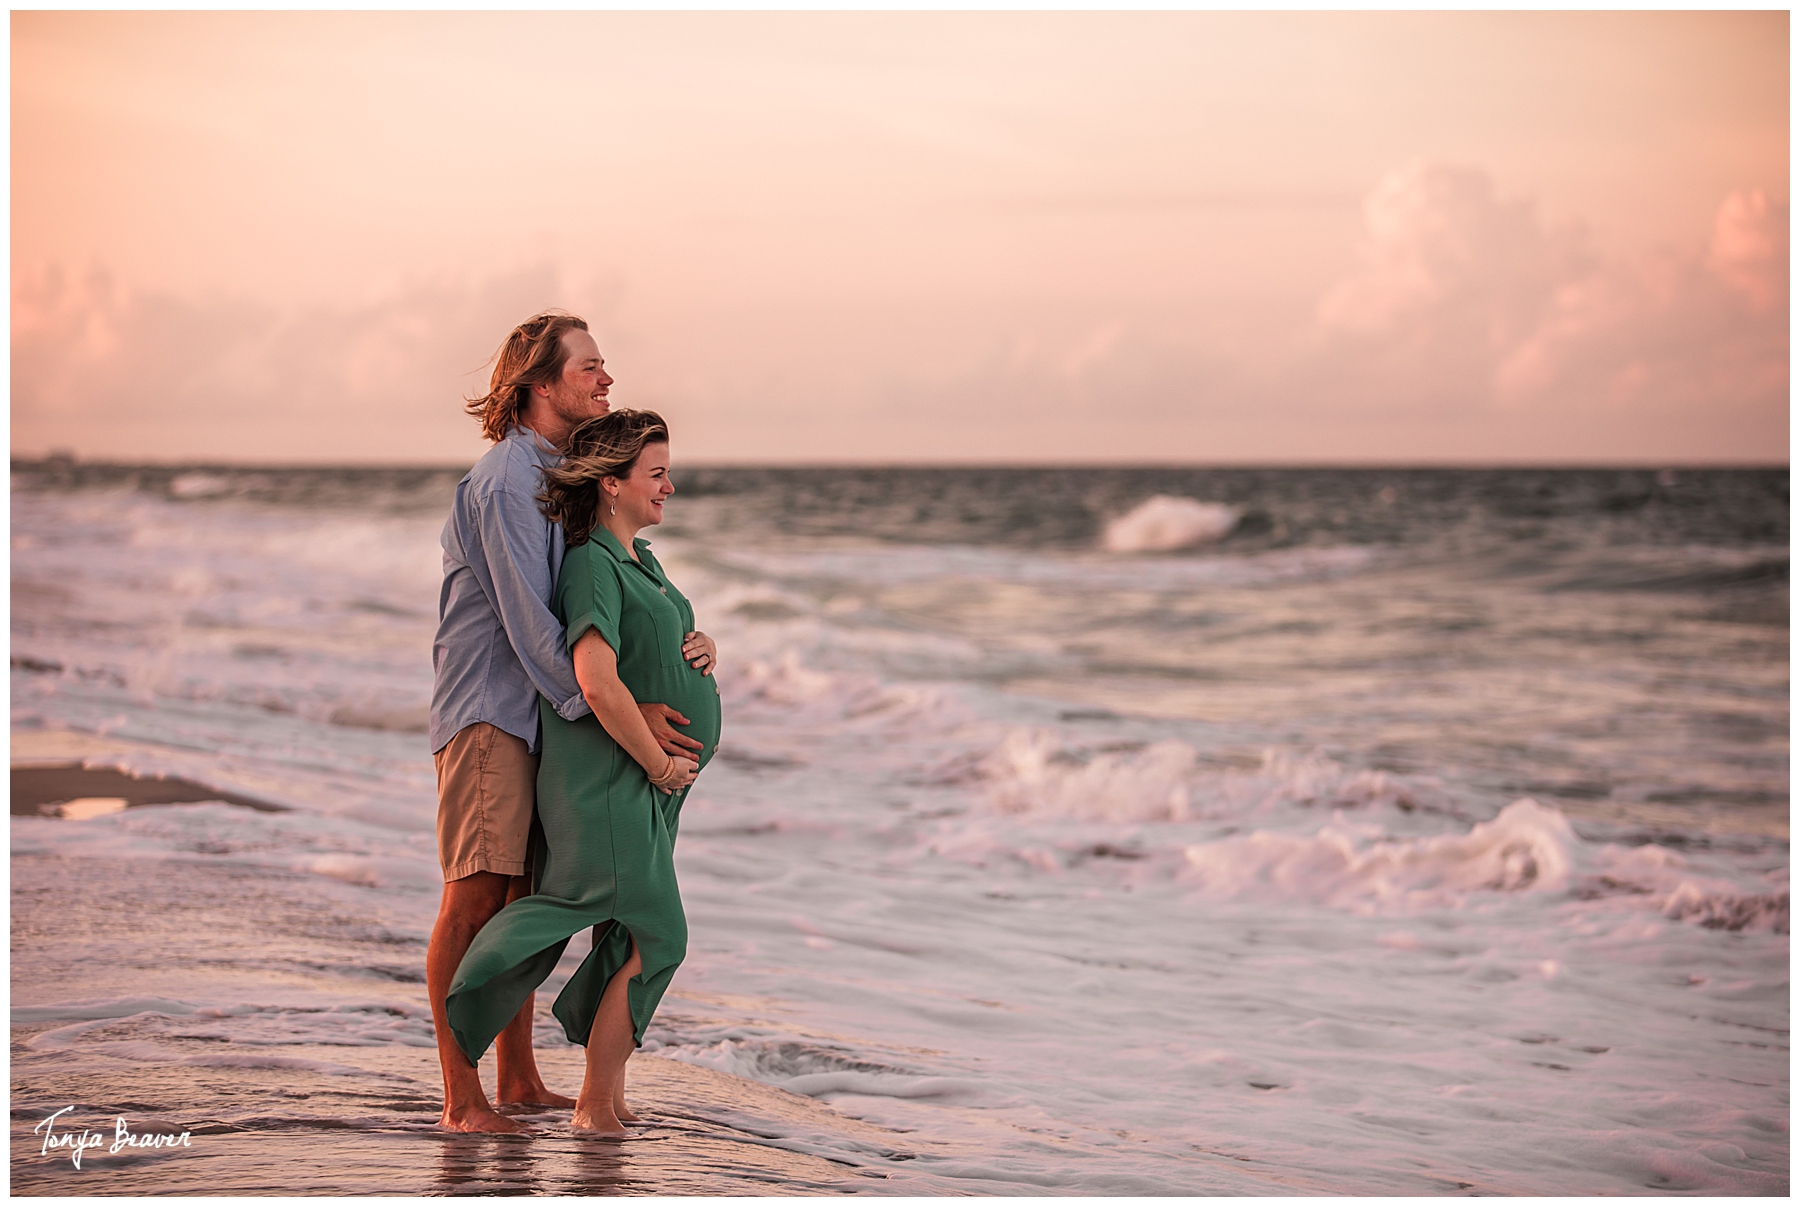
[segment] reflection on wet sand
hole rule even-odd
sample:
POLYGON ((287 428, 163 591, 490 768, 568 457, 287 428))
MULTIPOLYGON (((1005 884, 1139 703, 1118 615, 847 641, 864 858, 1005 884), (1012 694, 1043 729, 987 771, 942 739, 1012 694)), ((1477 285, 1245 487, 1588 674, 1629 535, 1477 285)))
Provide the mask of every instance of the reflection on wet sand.
MULTIPOLYGON (((539 1153, 534 1152, 535 1138, 526 1136, 450 1135, 441 1140, 438 1156, 438 1177, 435 1193, 447 1195, 485 1194, 541 1194, 544 1189, 537 1175, 539 1153)), ((603 1192, 602 1188, 610 1189, 611 1183, 597 1182, 589 1193, 603 1192)))
MULTIPOLYGON (((119 1059, 106 1077, 66 1084, 64 1062, 31 1046, 51 1027, 15 1027, 12 1187, 19 1194, 247 1194, 270 1193, 420 1195, 769 1195, 924 1190, 916 1178, 889 1182, 888 1162, 868 1139, 900 1137, 835 1113, 808 1099, 721 1073, 654 1057, 633 1060, 634 1087, 647 1123, 627 1141, 580 1140, 570 1135, 566 1110, 521 1116, 537 1130, 530 1136, 456 1135, 435 1128, 435 1103, 424 1093, 436 1071, 432 1051, 411 1048, 357 1051, 352 1058, 362 1068, 325 1072, 293 1066, 203 1070, 146 1059, 119 1059), (123 1113, 136 1131, 153 1119, 188 1128, 200 1114, 171 1105, 180 1098, 204 1098, 208 1122, 196 1128, 189 1148, 110 1155, 103 1146, 88 1150, 78 1170, 64 1152, 41 1153, 42 1137, 31 1131, 45 1116, 68 1105, 73 1092, 76 1107, 57 1122, 66 1129, 112 1133, 113 1119, 123 1113), (864 1166, 796 1151, 817 1144, 822 1127, 853 1134, 871 1153, 864 1166), (296 1107, 288 1119, 249 1113, 273 1094, 284 1094, 296 1107), (401 1077, 418 1082, 419 1095, 395 1095, 393 1083, 401 1077)), ((548 1077, 579 1076, 580 1050, 545 1049, 539 1055, 548 1077)))

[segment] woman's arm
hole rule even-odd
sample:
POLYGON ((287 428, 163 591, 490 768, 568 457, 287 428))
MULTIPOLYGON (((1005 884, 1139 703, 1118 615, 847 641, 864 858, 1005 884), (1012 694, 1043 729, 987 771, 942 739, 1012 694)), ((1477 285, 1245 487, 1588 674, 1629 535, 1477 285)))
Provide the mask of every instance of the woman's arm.
POLYGON ((665 753, 654 737, 633 696, 618 677, 616 653, 596 629, 589 628, 571 649, 576 676, 584 697, 603 729, 643 767, 652 781, 666 793, 691 783, 697 773, 697 762, 665 753))

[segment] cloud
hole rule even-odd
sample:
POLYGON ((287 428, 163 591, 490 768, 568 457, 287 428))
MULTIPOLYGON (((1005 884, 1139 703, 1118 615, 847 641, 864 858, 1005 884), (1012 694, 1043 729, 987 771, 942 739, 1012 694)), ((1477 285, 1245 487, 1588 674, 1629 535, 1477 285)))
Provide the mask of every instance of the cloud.
POLYGON ((1625 261, 1601 257, 1579 227, 1545 225, 1529 202, 1501 199, 1490 177, 1478 170, 1417 162, 1388 174, 1366 199, 1361 268, 1327 292, 1319 303, 1313 348, 1317 372, 1345 398, 1375 407, 1458 408, 1523 415, 1562 413, 1686 416, 1702 424, 1709 413, 1785 411, 1787 392, 1787 212, 1759 191, 1733 192, 1719 206, 1710 242, 1625 261))
POLYGON ((1766 312, 1788 304, 1788 216, 1785 207, 1772 207, 1761 190, 1732 193, 1720 206, 1706 264, 1719 278, 1739 290, 1757 311, 1766 312))
POLYGON ((455 461, 472 459, 482 449, 474 425, 460 410, 460 398, 485 386, 484 362, 512 323, 571 294, 552 268, 540 264, 479 280, 414 281, 343 305, 280 308, 239 297, 198 299, 126 288, 100 266, 77 271, 50 264, 22 274, 13 282, 13 446, 27 453, 78 444, 82 455, 134 459, 215 457, 264 461, 455 461))
POLYGON ((1367 237, 1361 251, 1363 270, 1334 287, 1319 304, 1319 318, 1325 329, 1384 341, 1414 364, 1421 360, 1485 359, 1534 328, 1549 293, 1588 267, 1577 231, 1543 229, 1529 203, 1499 201, 1487 175, 1471 169, 1416 163, 1389 174, 1371 191, 1363 206, 1367 237))
POLYGON ((1359 267, 1326 289, 1255 290, 1255 256, 1234 289, 1187 295, 1106 287, 888 296, 786 296, 774 281, 766 298, 737 299, 640 271, 627 299, 622 263, 583 285, 548 257, 509 270, 402 280, 325 306, 285 301, 272 286, 238 296, 195 296, 123 284, 102 268, 19 267, 13 281, 12 433, 14 449, 28 456, 66 447, 87 458, 467 464, 484 448, 460 401, 486 384, 485 361, 514 322, 549 305, 564 305, 592 321, 619 383, 618 403, 659 409, 682 431, 682 455, 701 461, 1371 460, 1376 461, 1777 460, 1785 455, 1787 415, 1787 209, 1755 190, 1732 193, 1688 246, 1630 259, 1603 256, 1580 227, 1550 225, 1476 169, 1417 163, 1388 174, 1366 199, 1359 267))

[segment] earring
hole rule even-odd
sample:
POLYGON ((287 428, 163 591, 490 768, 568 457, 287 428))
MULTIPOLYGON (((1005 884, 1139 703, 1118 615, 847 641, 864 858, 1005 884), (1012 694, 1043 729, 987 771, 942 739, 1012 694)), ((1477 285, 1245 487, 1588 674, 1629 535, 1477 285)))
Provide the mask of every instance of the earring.
POLYGON ((610 514, 616 516, 617 512, 616 509, 616 505, 609 504, 609 510, 610 514))

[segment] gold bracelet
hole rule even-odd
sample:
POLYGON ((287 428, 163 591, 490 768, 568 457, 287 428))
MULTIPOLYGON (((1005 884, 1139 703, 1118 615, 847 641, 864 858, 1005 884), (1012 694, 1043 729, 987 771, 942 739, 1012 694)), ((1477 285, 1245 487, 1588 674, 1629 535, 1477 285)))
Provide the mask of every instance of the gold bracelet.
POLYGON ((668 764, 663 772, 658 776, 650 777, 650 783, 659 788, 671 788, 681 777, 681 770, 677 761, 674 756, 668 756, 668 764))

